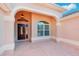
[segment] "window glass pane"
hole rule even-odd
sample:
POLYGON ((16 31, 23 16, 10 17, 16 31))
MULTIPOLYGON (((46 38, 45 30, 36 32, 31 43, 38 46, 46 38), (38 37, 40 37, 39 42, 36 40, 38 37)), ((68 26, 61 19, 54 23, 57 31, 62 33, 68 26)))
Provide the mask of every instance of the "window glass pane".
POLYGON ((49 36, 49 31, 45 31, 45 36, 49 36))
POLYGON ((38 31, 42 31, 43 29, 43 25, 39 25, 38 23, 38 31))
POLYGON ((43 36, 43 31, 38 31, 38 36, 43 36))
POLYGON ((45 31, 49 31, 49 25, 45 25, 45 31))

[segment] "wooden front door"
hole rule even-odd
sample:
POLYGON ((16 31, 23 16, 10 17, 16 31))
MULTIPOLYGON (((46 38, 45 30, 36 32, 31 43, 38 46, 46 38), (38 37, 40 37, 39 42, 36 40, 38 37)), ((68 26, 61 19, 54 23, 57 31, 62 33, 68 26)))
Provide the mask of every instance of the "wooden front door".
POLYGON ((18 30, 17 28, 18 34, 17 32, 18 36, 18 40, 23 40, 28 39, 28 35, 27 31, 29 31, 25 29, 29 26, 25 24, 17 24, 17 26, 18 30))

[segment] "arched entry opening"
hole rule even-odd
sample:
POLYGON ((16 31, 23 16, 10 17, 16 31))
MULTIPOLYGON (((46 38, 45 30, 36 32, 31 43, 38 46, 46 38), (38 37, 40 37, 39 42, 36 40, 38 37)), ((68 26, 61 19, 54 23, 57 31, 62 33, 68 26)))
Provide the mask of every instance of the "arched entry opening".
POLYGON ((24 41, 28 42, 27 41, 31 42, 31 12, 28 12, 24 10, 20 10, 22 11, 18 11, 15 15, 15 28, 16 32, 15 30, 16 34, 16 38, 15 42, 22 42, 20 41, 26 42, 24 41))

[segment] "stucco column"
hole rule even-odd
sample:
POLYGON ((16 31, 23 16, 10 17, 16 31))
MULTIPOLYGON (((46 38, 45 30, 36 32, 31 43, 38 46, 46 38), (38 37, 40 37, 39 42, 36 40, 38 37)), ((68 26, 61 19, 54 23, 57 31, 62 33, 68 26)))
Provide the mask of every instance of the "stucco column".
POLYGON ((14 49, 14 44, 15 46, 14 39, 14 23, 12 15, 10 14, 9 16, 5 16, 4 21, 4 30, 5 28, 4 35, 4 46, 8 47, 6 49, 6 50, 9 49, 15 50, 14 49))
POLYGON ((61 32, 61 25, 60 21, 57 21, 57 25, 56 23, 57 29, 57 36, 56 41, 59 42, 60 42, 60 38, 59 40, 61 32))

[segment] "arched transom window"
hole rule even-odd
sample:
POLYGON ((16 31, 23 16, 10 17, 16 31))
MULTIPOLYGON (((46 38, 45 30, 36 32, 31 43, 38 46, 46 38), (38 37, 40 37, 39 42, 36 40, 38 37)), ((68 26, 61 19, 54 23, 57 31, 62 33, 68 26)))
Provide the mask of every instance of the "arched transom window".
POLYGON ((37 25, 37 35, 40 36, 49 36, 49 23, 45 21, 39 21, 37 25))

